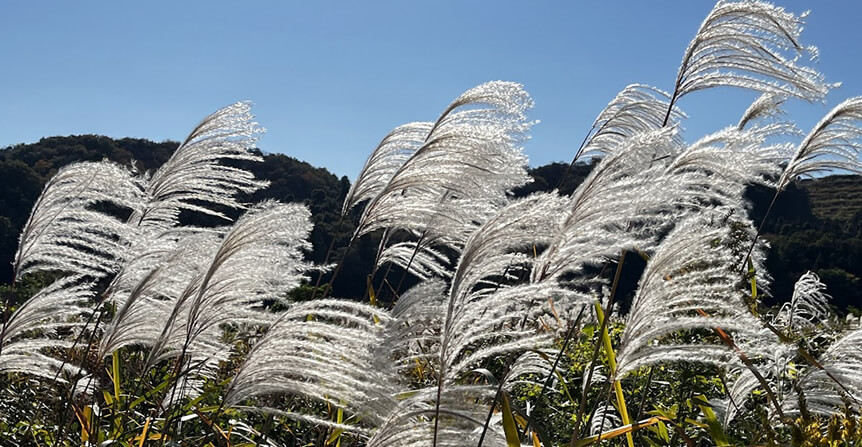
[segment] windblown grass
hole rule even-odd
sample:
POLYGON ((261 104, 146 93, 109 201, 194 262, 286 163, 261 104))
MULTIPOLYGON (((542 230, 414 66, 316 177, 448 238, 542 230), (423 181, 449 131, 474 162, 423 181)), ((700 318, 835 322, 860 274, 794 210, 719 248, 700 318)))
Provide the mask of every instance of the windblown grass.
POLYGON ((770 282, 763 261, 767 248, 742 193, 748 184, 766 185, 779 193, 797 178, 831 172, 862 173, 862 98, 842 101, 803 137, 780 111, 785 100, 821 101, 832 86, 801 57, 817 50, 800 43, 803 17, 761 1, 718 2, 685 51, 671 92, 636 84, 628 86, 601 111, 574 158, 592 157, 596 166, 573 194, 539 193, 515 201, 511 192, 529 182, 522 146, 535 122, 527 116, 533 102, 523 86, 513 82, 489 81, 458 95, 435 121, 408 123, 390 132, 374 150, 344 200, 343 217, 362 207, 351 242, 372 232, 383 233, 374 265, 394 264, 422 281, 407 292, 399 282, 368 283, 369 304, 328 297, 329 287, 315 288, 310 301, 290 302, 289 291, 341 265, 314 266, 303 260, 311 227, 309 211, 303 205, 240 200, 267 183, 226 162, 259 160, 252 149, 261 131, 245 102, 231 105, 204 119, 160 169, 150 176, 108 162, 75 164, 60 171, 46 186, 21 237, 15 261, 15 279, 51 276, 57 279, 18 307, 4 307, 0 354, 4 394, 38 384, 40 392, 0 406, 0 434, 13 443, 138 445, 284 443, 290 445, 445 446, 588 445, 624 436, 628 445, 785 443, 831 417, 856 424, 862 397, 861 330, 836 323, 825 287, 814 274, 803 275, 785 307, 766 310, 760 301, 770 282), (761 94, 733 125, 696 139, 684 138, 681 99, 703 89, 734 86, 761 94), (626 256, 641 256, 647 263, 627 314, 620 311, 616 294, 626 256), (182 226, 180 213, 202 213, 225 220, 224 228, 182 226), (391 309, 377 306, 375 292, 386 285, 399 297, 391 309), (243 209, 244 215, 231 222, 224 209, 243 209))

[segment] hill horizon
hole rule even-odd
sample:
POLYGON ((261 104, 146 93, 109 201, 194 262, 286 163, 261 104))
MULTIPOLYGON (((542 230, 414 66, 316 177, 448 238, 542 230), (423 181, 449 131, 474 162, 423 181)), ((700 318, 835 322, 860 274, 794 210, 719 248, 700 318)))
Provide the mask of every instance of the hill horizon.
MULTIPOLYGON (((789 299, 795 280, 810 268, 820 274, 837 300, 834 305, 843 311, 862 306, 862 286, 862 177, 834 175, 795 182, 780 196, 764 227, 764 235, 772 244, 767 265, 775 280, 771 300, 776 303, 789 299)), ((96 161, 106 158, 122 164, 135 160, 139 169, 152 170, 164 163, 179 143, 175 141, 154 142, 146 139, 129 137, 118 139, 100 135, 45 136, 35 143, 21 144, 0 148, 0 174, 10 185, 0 197, 0 261, 0 282, 8 282, 11 273, 8 268, 17 243, 18 235, 44 182, 62 166, 79 161, 96 161)), ((276 199, 284 202, 301 201, 311 209, 314 228, 310 238, 314 248, 307 257, 321 264, 334 237, 342 248, 346 245, 352 223, 338 231, 341 203, 352 180, 283 153, 261 153, 265 156, 262 163, 243 165, 258 177, 269 180, 271 186, 253 195, 252 200, 276 199)), ((570 194, 592 168, 581 162, 560 182, 569 167, 569 162, 556 162, 529 168, 533 181, 515 192, 519 196, 558 188, 562 194, 570 194)), ((334 291, 341 296, 362 299, 354 293, 361 291, 376 249, 377 237, 361 238, 357 247, 348 255, 345 271, 336 282, 334 291)), ((750 189, 747 195, 753 206, 752 215, 756 222, 761 219, 773 192, 759 187, 750 189)), ((624 287, 633 291, 640 271, 635 266, 632 271, 624 270, 628 283, 624 287)), ((203 225, 217 225, 218 221, 206 220, 203 225)), ((357 208, 351 216, 355 221, 361 209, 357 208)))

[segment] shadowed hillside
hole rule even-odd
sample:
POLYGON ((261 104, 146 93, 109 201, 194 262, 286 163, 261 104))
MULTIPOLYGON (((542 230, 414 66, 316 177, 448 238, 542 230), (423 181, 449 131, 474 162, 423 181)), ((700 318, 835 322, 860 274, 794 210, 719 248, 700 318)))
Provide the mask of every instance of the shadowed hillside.
POLYGON ((814 180, 807 180, 800 183, 800 187, 805 190, 812 205, 812 211, 818 219, 850 223, 854 222, 859 223, 862 218, 862 189, 860 189, 860 180, 858 176, 842 175, 837 175, 814 180))
MULTIPOLYGON (((42 138, 38 143, 14 145, 0 150, 0 172, 5 186, 0 191, 0 283, 11 282, 12 273, 11 266, 20 231, 27 219, 31 208, 46 181, 61 167, 74 162, 108 159, 123 164, 132 164, 140 171, 152 171, 162 165, 178 146, 177 142, 154 142, 142 139, 116 139, 93 135, 42 138)), ((266 154, 264 162, 244 164, 256 177, 269 180, 271 186, 255 194, 251 199, 254 203, 264 199, 274 199, 284 202, 303 202, 311 209, 315 226, 310 238, 315 247, 308 257, 314 262, 323 263, 328 246, 337 227, 342 200, 350 184, 346 177, 340 179, 325 169, 315 167, 282 154, 266 154)), ((351 290, 364 290, 353 283, 364 284, 364 276, 371 270, 362 266, 358 253, 373 255, 375 248, 373 240, 362 241, 348 259, 343 273, 335 285, 335 293, 351 290)), ((224 224, 220 220, 198 215, 192 223, 207 226, 224 224)), ((342 225, 342 239, 349 238, 353 225, 348 222, 342 225)), ((346 245, 346 240, 342 240, 340 246, 346 245)))
MULTIPOLYGON (((812 180, 806 180, 791 186, 781 194, 764 227, 764 235, 772 245, 767 264, 774 279, 771 291, 775 301, 784 301, 790 297, 794 282, 809 269, 818 273, 827 285, 839 309, 862 307, 862 179, 851 176, 833 176, 812 180)), ((138 170, 153 170, 166 161, 179 143, 173 142, 157 143, 142 139, 114 139, 102 136, 85 135, 45 138, 34 144, 22 144, 0 149, 0 173, 5 185, 0 192, 0 282, 8 283, 11 279, 11 265, 19 234, 44 183, 62 166, 78 161, 94 161, 106 158, 124 164, 133 163, 138 170)), ((264 154, 264 162, 243 164, 258 177, 271 181, 270 187, 256 193, 251 201, 274 199, 285 202, 296 201, 309 205, 315 227, 310 237, 314 249, 307 257, 317 263, 323 263, 333 236, 340 234, 328 263, 340 261, 362 207, 351 211, 350 221, 339 223, 340 205, 351 183, 346 177, 338 178, 324 168, 317 168, 283 154, 264 154)), ((377 237, 359 239, 349 254, 334 286, 334 295, 362 299, 357 294, 365 289, 366 276, 370 273, 377 247, 377 237)), ((592 164, 577 164, 571 168, 562 162, 531 168, 534 181, 515 192, 517 196, 559 188, 564 195, 570 193, 591 170, 592 164)), ((765 188, 752 188, 747 194, 753 205, 752 217, 760 222, 774 192, 765 188)), ((623 271, 622 296, 630 294, 635 288, 642 266, 633 261, 623 271)), ((403 273, 394 268, 389 281, 398 281, 403 273)), ((200 225, 218 225, 217 219, 194 222, 200 225)), ((384 288, 382 299, 391 299, 384 288)), ((380 283, 382 274, 378 274, 374 283, 380 283)))

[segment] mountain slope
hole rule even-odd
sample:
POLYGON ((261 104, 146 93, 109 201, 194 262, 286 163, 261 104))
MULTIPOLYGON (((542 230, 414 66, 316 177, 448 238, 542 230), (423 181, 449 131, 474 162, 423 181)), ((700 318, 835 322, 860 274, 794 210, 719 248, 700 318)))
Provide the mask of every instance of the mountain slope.
MULTIPOLYGON (((789 299, 795 280, 808 270, 816 271, 828 286, 837 308, 862 307, 862 178, 855 176, 834 176, 802 181, 789 187, 780 196, 764 227, 764 235, 772 245, 767 264, 774 279, 772 290, 775 302, 789 299)), ((0 284, 11 281, 11 264, 20 231, 43 185, 61 167, 72 162, 108 159, 125 164, 133 163, 140 170, 154 170, 166 160, 177 146, 176 142, 154 142, 142 139, 116 139, 93 135, 44 138, 34 144, 21 144, 0 149, 0 173, 4 186, 0 191, 0 284)), ((315 226, 310 238, 314 248, 307 258, 317 263, 323 263, 332 238, 339 235, 329 262, 336 262, 340 259, 362 207, 354 210, 353 220, 338 224, 341 203, 351 184, 346 177, 338 178, 324 168, 317 168, 283 154, 265 154, 263 162, 243 165, 258 177, 272 182, 270 187, 255 194, 250 200, 276 199, 284 202, 299 201, 309 206, 315 226)), ((361 299, 376 251, 377 240, 373 237, 362 238, 348 256, 334 288, 334 295, 361 299)), ((570 193, 592 169, 590 164, 579 164, 570 168, 564 163, 552 163, 529 170, 534 181, 514 193, 519 197, 538 191, 549 191, 559 187, 562 193, 570 193)), ((765 188, 751 188, 747 194, 753 204, 752 217, 759 222, 774 192, 765 188)), ((624 282, 633 290, 643 266, 632 266, 624 271, 624 282)), ((204 220, 194 223, 202 225, 218 225, 218 220, 204 220)), ((400 278, 401 272, 394 268, 390 278, 400 278)))

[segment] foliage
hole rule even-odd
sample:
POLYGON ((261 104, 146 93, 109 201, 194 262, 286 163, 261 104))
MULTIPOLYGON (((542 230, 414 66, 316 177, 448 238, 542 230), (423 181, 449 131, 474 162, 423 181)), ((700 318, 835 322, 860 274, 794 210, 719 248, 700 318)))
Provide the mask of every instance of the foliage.
MULTIPOLYGON (((862 180, 856 176, 826 176, 800 182, 799 187, 791 185, 782 193, 765 222, 763 234, 771 243, 767 265, 774 282, 770 304, 779 303, 791 295, 794 279, 810 268, 828 279, 827 283, 836 291, 833 305, 842 312, 849 306, 862 301, 862 291, 857 278, 862 278, 862 219, 855 215, 862 207, 862 180)), ((44 172, 53 173, 65 163, 106 158, 121 164, 134 159, 142 170, 153 170, 170 155, 178 143, 156 143, 139 139, 114 140, 107 137, 49 137, 33 144, 24 144, 0 149, 0 167, 11 185, 0 192, 0 248, 0 281, 10 283, 11 264, 18 237, 30 210, 47 178, 36 174, 28 160, 46 167, 44 172), (58 157, 66 150, 78 158, 58 157)), ((330 263, 340 258, 358 219, 358 209, 339 229, 340 207, 350 183, 346 177, 339 179, 324 169, 316 168, 282 154, 263 154, 263 162, 242 165, 257 177, 269 181, 271 186, 255 193, 247 200, 254 202, 271 199, 287 202, 299 201, 310 207, 314 226, 309 240, 314 248, 306 255, 309 261, 323 263, 329 245, 335 239, 335 252, 330 255, 330 263)), ((529 169, 532 181, 514 191, 517 197, 558 189, 561 194, 571 194, 591 170, 597 159, 574 164, 570 170, 564 163, 554 163, 529 169)), ((364 285, 376 252, 377 238, 369 237, 358 240, 345 259, 344 266, 334 285, 334 295, 362 300, 364 285)), ((752 204, 752 218, 761 220, 773 193, 765 187, 751 186, 746 194, 752 204)), ((625 302, 631 299, 642 268, 627 265, 619 294, 625 302)), ((212 224, 195 215, 188 223, 196 225, 212 224)), ((383 288, 381 300, 392 301, 389 289, 383 288)), ((390 278, 401 278, 401 269, 396 267, 390 278)), ((414 284, 413 277, 408 277, 406 284, 414 284)), ((378 283, 383 275, 380 271, 375 279, 378 283)))
POLYGON ((148 143, 89 136, 41 140, 38 152, 21 145, 5 150, 0 168, 20 182, 3 199, 21 205, 34 196, 33 210, 1 220, 5 232, 23 226, 3 304, 0 350, 0 440, 10 445, 336 445, 397 446, 640 445, 836 445, 862 442, 862 329, 857 321, 837 319, 830 296, 858 291, 858 222, 841 220, 853 213, 815 212, 805 199, 814 183, 795 183, 798 177, 825 172, 862 172, 862 98, 851 98, 834 107, 796 146, 784 140, 800 137, 779 111, 784 99, 822 100, 832 86, 800 57, 817 51, 800 43, 802 17, 761 1, 719 1, 686 49, 671 93, 636 83, 622 90, 598 116, 570 165, 555 164, 528 171, 521 147, 534 123, 527 117, 532 101, 522 85, 501 81, 486 82, 457 96, 434 121, 403 125, 384 137, 353 184, 304 165, 300 176, 286 172, 302 165, 283 156, 264 156, 255 146, 261 131, 245 102, 224 107, 201 121, 181 144, 163 143, 136 168, 127 162, 148 143), (682 137, 680 100, 700 90, 726 86, 762 93, 737 123, 688 143, 682 137), (814 238, 834 264, 795 255, 805 273, 768 275, 775 260, 760 235, 764 229, 780 254, 793 254, 796 235, 814 238), (797 223, 815 222, 848 237, 843 247, 811 226, 782 240, 797 223), (269 183, 254 174, 262 170, 276 179, 270 193, 262 192, 269 183), (348 285, 357 299, 332 298, 348 285), (302 201, 306 204, 268 200, 266 193, 302 201), (55 169, 68 155, 87 160, 55 169), (769 293, 786 304, 770 308, 764 299, 769 293), (124 163, 97 159, 103 153, 124 163))

